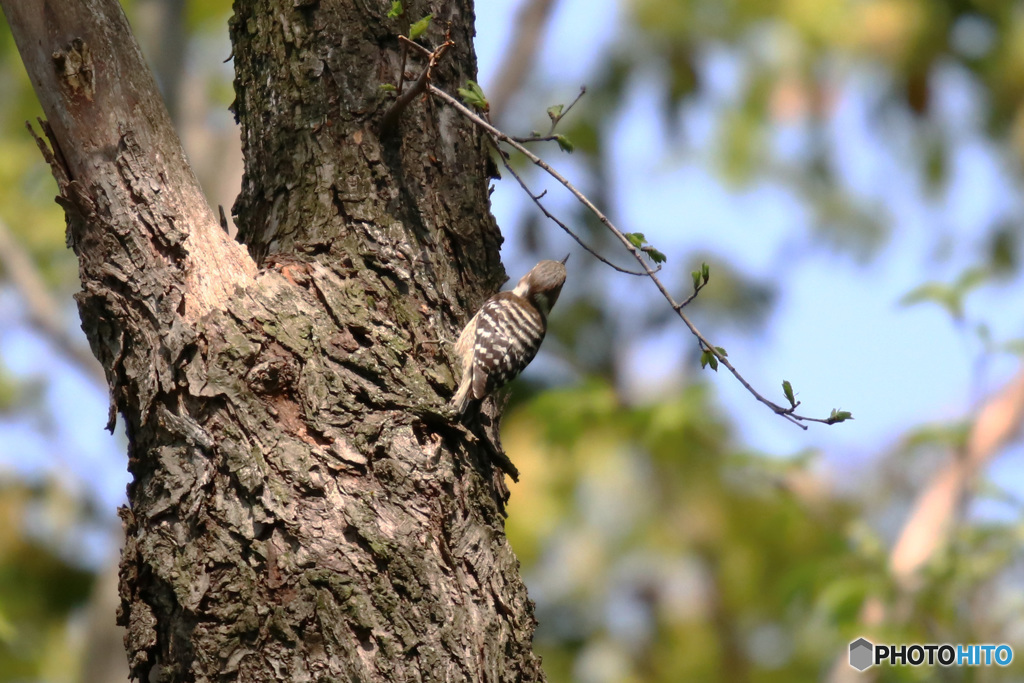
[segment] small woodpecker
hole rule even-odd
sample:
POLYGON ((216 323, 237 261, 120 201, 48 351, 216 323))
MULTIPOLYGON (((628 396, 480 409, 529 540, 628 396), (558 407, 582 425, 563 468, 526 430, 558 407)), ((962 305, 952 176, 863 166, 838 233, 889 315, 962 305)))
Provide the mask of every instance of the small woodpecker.
POLYGON ((540 262, 523 277, 512 291, 501 292, 488 299, 463 329, 455 346, 456 352, 461 362, 462 379, 452 402, 458 413, 465 415, 486 397, 519 375, 535 356, 544 338, 547 327, 547 317, 558 297, 566 278, 567 255, 562 261, 545 260, 540 262))

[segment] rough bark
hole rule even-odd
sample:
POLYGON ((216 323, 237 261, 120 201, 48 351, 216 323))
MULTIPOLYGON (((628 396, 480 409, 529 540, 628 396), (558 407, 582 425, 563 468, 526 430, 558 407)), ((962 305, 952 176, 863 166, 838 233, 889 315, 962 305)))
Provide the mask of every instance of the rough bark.
POLYGON ((497 255, 501 237, 489 214, 485 150, 478 135, 449 111, 421 100, 404 113, 397 133, 380 141, 376 126, 393 97, 379 84, 398 82, 401 57, 396 35, 427 12, 435 16, 425 40, 439 43, 448 27, 455 43, 434 81, 451 89, 474 75, 471 0, 407 2, 403 20, 387 20, 385 0, 259 0, 237 3, 231 26, 236 64, 237 114, 242 124, 247 176, 236 207, 239 230, 261 270, 221 233, 184 159, 153 84, 115 0, 30 3, 1 0, 52 128, 50 158, 69 219, 69 240, 81 262, 80 310, 89 342, 106 371, 113 399, 127 426, 131 473, 121 574, 122 613, 132 676, 146 681, 275 680, 434 681, 531 681, 544 679, 532 649, 533 613, 503 530, 504 482, 473 438, 441 416, 456 383, 448 344, 468 312, 505 278, 497 255))

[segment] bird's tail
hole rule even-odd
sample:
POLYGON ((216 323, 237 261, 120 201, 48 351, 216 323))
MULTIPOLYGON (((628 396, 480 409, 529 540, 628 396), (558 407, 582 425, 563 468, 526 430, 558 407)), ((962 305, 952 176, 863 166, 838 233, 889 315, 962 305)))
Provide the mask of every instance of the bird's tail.
POLYGON ((472 383, 468 377, 461 382, 458 390, 452 399, 451 403, 455 410, 462 416, 461 421, 464 424, 471 420, 480 412, 481 401, 472 397, 471 387, 472 383))
POLYGON ((461 383, 451 402, 456 411, 461 414, 465 414, 468 404, 470 400, 469 393, 471 386, 471 382, 464 380, 461 383))

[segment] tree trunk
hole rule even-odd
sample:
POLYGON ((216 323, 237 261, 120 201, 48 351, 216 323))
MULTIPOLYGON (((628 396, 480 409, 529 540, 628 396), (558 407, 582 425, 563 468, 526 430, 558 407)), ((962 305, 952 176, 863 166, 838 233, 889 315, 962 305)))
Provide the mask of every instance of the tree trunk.
MULTIPOLYGON (((486 151, 478 133, 448 109, 420 98, 405 111, 394 134, 380 140, 377 125, 395 97, 380 85, 398 83, 403 56, 396 36, 424 14, 434 14, 424 42, 441 43, 447 30, 455 44, 434 73, 434 83, 451 90, 475 75, 471 0, 406 2, 404 17, 388 20, 386 0, 237 0, 231 26, 247 176, 235 209, 240 235, 253 258, 226 237, 203 200, 116 0, 1 1, 51 128, 49 157, 68 216, 68 238, 81 263, 80 313, 91 347, 105 368, 113 402, 127 426, 131 473, 120 586, 130 668, 138 680, 536 681, 544 678, 531 646, 535 619, 503 530, 504 480, 472 437, 440 415, 455 386, 451 341, 471 310, 505 279, 497 251, 502 239, 489 213, 486 151)), ((411 59, 406 68, 417 75, 423 65, 411 59)))

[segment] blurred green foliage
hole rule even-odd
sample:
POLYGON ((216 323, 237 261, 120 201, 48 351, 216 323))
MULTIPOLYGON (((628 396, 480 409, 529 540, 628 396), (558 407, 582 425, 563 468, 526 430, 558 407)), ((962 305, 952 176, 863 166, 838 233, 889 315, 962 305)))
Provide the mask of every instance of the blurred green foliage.
MULTIPOLYGON (((505 446, 521 470, 523 483, 513 487, 506 532, 522 562, 539 621, 537 641, 550 681, 800 681, 825 679, 832 664, 863 631, 862 612, 870 597, 901 608, 872 633, 885 642, 1009 642, 1019 650, 1023 643, 1002 629, 1015 623, 1021 599, 999 610, 992 599, 1019 561, 1022 523, 963 527, 947 550, 928 567, 926 589, 904 597, 888 576, 887 542, 869 524, 876 501, 836 485, 811 452, 783 460, 758 454, 740 445, 703 384, 691 385, 680 394, 640 408, 623 405, 610 385, 595 381, 570 389, 549 391, 517 404, 504 423, 505 446)), ((907 449, 944 449, 962 439, 963 429, 933 427, 907 437, 907 449)), ((1024 670, 1017 660, 1010 669, 986 674, 946 669, 944 680, 1003 680, 1024 670)), ((879 681, 934 680, 935 671, 895 667, 881 670, 879 681)))
POLYGON ((87 603, 94 580, 94 572, 63 556, 60 548, 62 537, 77 525, 82 513, 77 502, 59 484, 28 485, 4 476, 0 480, 0 681, 71 681, 82 653, 82 629, 74 626, 72 619, 87 603))

